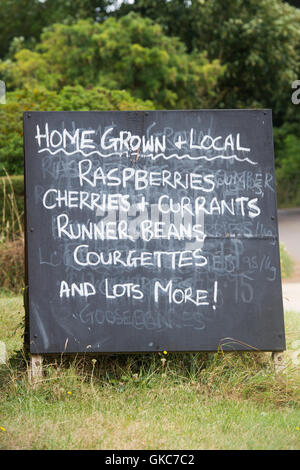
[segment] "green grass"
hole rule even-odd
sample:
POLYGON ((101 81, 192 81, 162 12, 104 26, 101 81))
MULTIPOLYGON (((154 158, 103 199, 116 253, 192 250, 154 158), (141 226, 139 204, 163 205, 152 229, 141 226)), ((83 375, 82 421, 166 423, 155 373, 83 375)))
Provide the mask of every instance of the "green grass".
POLYGON ((7 430, 3 432, 2 448, 17 449, 299 449, 299 413, 289 407, 279 410, 245 401, 207 397, 191 386, 180 384, 171 386, 170 382, 162 380, 148 387, 130 386, 121 392, 116 387, 108 385, 89 394, 87 389, 73 386, 72 395, 65 394, 55 400, 40 392, 30 393, 24 396, 20 396, 18 401, 12 397, 10 403, 6 403, 5 425, 7 430))
POLYGON ((270 353, 178 354, 87 356, 49 358, 44 365, 44 378, 33 388, 28 381, 26 363, 21 353, 22 343, 23 302, 21 296, 9 297, 2 295, 0 299, 0 340, 5 342, 9 358, 7 365, 0 366, 0 449, 223 449, 300 449, 300 386, 299 367, 293 363, 291 354, 300 339, 300 314, 289 312, 285 314, 287 345, 287 367, 281 375, 275 375, 270 353))
POLYGON ((281 270, 281 274, 283 279, 288 278, 292 275, 294 267, 294 263, 292 259, 288 253, 284 245, 280 243, 280 256, 281 270))

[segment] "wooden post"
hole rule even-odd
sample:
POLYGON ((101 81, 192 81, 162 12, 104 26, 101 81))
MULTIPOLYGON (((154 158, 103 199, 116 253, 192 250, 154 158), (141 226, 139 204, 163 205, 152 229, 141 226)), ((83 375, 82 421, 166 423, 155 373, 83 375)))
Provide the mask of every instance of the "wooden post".
POLYGON ((43 363, 43 359, 41 355, 35 354, 31 354, 30 358, 29 379, 32 384, 33 385, 37 383, 38 381, 42 379, 43 373, 42 365, 43 363))
POLYGON ((286 365, 285 366, 284 356, 284 352, 282 351, 280 352, 272 352, 272 357, 274 364, 275 372, 276 374, 280 374, 284 369, 286 365))

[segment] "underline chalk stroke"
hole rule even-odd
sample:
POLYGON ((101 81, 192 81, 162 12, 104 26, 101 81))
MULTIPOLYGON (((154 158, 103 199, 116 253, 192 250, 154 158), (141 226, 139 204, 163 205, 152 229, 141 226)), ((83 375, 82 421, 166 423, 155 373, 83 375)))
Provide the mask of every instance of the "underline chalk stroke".
MULTIPOLYGON (((239 162, 247 162, 253 165, 257 165, 257 162, 252 161, 249 157, 241 158, 235 154, 231 155, 218 155, 211 157, 204 155, 196 156, 192 156, 189 154, 178 155, 177 152, 166 156, 163 152, 156 154, 151 153, 143 155, 139 154, 139 158, 151 158, 152 160, 156 160, 160 158, 167 160, 174 158, 180 160, 184 159, 195 160, 200 160, 213 161, 218 159, 223 160, 228 160, 233 159, 239 162)), ((71 156, 76 154, 80 154, 85 157, 89 157, 95 154, 103 158, 109 158, 115 156, 129 158, 133 155, 138 155, 138 152, 134 152, 130 153, 128 151, 120 152, 115 152, 104 154, 97 150, 94 150, 90 152, 84 152, 80 149, 77 149, 71 152, 66 151, 63 147, 55 150, 52 150, 48 148, 42 148, 37 152, 40 153, 47 151, 50 155, 55 155, 62 151, 66 156, 71 156)))

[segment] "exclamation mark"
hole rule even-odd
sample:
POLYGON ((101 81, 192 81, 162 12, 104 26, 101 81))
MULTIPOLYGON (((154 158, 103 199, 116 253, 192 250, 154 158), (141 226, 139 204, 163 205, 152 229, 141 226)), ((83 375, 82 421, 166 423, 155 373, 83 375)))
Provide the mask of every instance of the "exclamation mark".
POLYGON ((216 280, 214 283, 214 293, 213 297, 214 303, 213 307, 214 311, 216 309, 216 305, 215 305, 217 302, 217 295, 218 283, 216 280))

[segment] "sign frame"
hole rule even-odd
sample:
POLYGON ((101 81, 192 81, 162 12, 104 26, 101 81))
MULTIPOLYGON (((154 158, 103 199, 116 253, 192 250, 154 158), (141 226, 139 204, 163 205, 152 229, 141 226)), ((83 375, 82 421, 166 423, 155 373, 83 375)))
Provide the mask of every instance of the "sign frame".
MULTIPOLYGON (((146 111, 24 112, 24 146, 26 231, 25 243, 27 307, 26 317, 28 342, 32 354, 117 352, 196 351, 237 350, 281 351, 285 350, 285 339, 281 284, 272 127, 272 111, 265 110, 210 110, 146 111), (38 176, 48 174, 51 156, 60 155, 61 162, 65 162, 69 152, 57 152, 52 146, 52 154, 46 152, 49 158, 40 157, 38 144, 49 139, 45 132, 45 121, 49 122, 49 131, 66 128, 70 134, 76 122, 81 130, 79 148, 93 148, 91 129, 96 129, 97 119, 109 131, 109 123, 117 123, 107 137, 118 139, 121 132, 131 132, 131 136, 140 136, 140 140, 127 140, 123 134, 123 145, 134 147, 129 156, 130 164, 142 169, 144 162, 136 150, 136 142, 141 143, 143 136, 148 135, 153 122, 158 126, 157 153, 162 153, 163 140, 159 138, 169 127, 173 129, 177 144, 165 157, 162 167, 183 173, 184 136, 188 138, 192 157, 199 151, 199 140, 191 129, 197 130, 196 122, 203 124, 207 133, 213 135, 216 148, 221 141, 220 136, 228 136, 236 132, 235 140, 236 164, 247 173, 260 155, 264 155, 265 162, 261 160, 258 174, 264 176, 266 200, 261 199, 262 207, 255 233, 249 234, 241 223, 241 234, 236 230, 220 235, 211 232, 204 242, 209 246, 208 257, 212 254, 214 245, 222 240, 217 253, 222 249, 228 254, 229 263, 233 263, 233 250, 242 244, 246 246, 244 258, 248 258, 249 270, 216 289, 220 268, 215 260, 215 277, 207 274, 210 284, 206 291, 210 299, 210 313, 199 316, 196 308, 183 272, 172 293, 166 283, 157 288, 166 298, 158 299, 156 313, 160 310, 167 313, 161 315, 159 324, 154 324, 144 316, 143 322, 137 319, 133 328, 126 311, 132 304, 123 303, 118 310, 126 313, 122 319, 117 319, 114 324, 107 317, 103 337, 101 312, 87 325, 88 315, 84 316, 84 303, 76 313, 76 300, 67 307, 62 308, 60 318, 56 317, 58 302, 51 306, 55 293, 48 294, 48 287, 53 286, 51 271, 60 261, 47 252, 53 241, 50 235, 54 233, 53 220, 47 227, 47 217, 40 211, 41 194, 53 186, 53 181, 45 179, 43 187, 38 176), (169 315, 167 299, 171 294, 175 305, 183 294, 190 298, 188 310, 179 305, 169 315), (230 297, 228 291, 237 299, 226 319, 224 306, 230 297), (83 336, 68 322, 74 315, 74 319, 85 332, 83 336), (251 164, 252 153, 248 151, 251 146, 255 146, 254 159, 251 164), (97 328, 99 339, 91 333, 92 328, 97 328), (176 159, 169 158, 175 148, 177 155, 176 159), (39 264, 49 268, 48 272, 39 269, 39 264), (190 133, 180 134, 182 126, 190 133), (223 308, 220 302, 220 291, 223 296, 223 308), (42 160, 48 162, 37 168, 42 160), (267 166, 266 177, 263 169, 267 166), (257 282, 252 276, 257 274, 257 282), (265 285, 269 289, 266 296, 265 285), (253 322, 258 324, 253 330, 253 322), (36 134, 39 125, 40 134, 36 134), (82 125, 87 119, 87 126, 82 125), (43 246, 47 251, 42 253, 43 246), (182 311, 184 319, 180 317, 182 311)), ((221 163, 229 174, 234 172, 230 155, 225 155, 221 163)), ((205 162, 208 168, 217 168, 216 164, 212 162, 217 155, 209 155, 205 162)), ((129 282, 128 270, 123 270, 113 278, 125 277, 125 284, 129 282)), ((135 277, 134 286, 139 285, 137 279, 147 270, 140 270, 135 277)), ((152 165, 157 173, 160 162, 158 157, 152 165)), ((73 191, 80 189, 76 184, 67 189, 73 191)), ((252 216, 258 208, 252 203, 252 216)), ((58 258, 67 255, 58 250, 58 258)), ((147 302, 139 310, 141 317, 147 302)), ((192 172, 195 161, 187 168, 192 172)), ((173 250, 178 252, 178 247, 174 241, 173 250)), ((207 178, 205 191, 211 181, 207 178)), ((187 255, 181 265, 191 258, 187 255)), ((115 141, 109 140, 110 145, 117 145, 115 141)), ((70 173, 64 181, 72 179, 70 173)), ((171 192, 175 198, 177 189, 171 192)), ((205 291, 203 283, 199 290, 205 291)), ((152 169, 150 162, 147 171, 152 169)), ((230 270, 226 275, 230 279, 230 270)))

